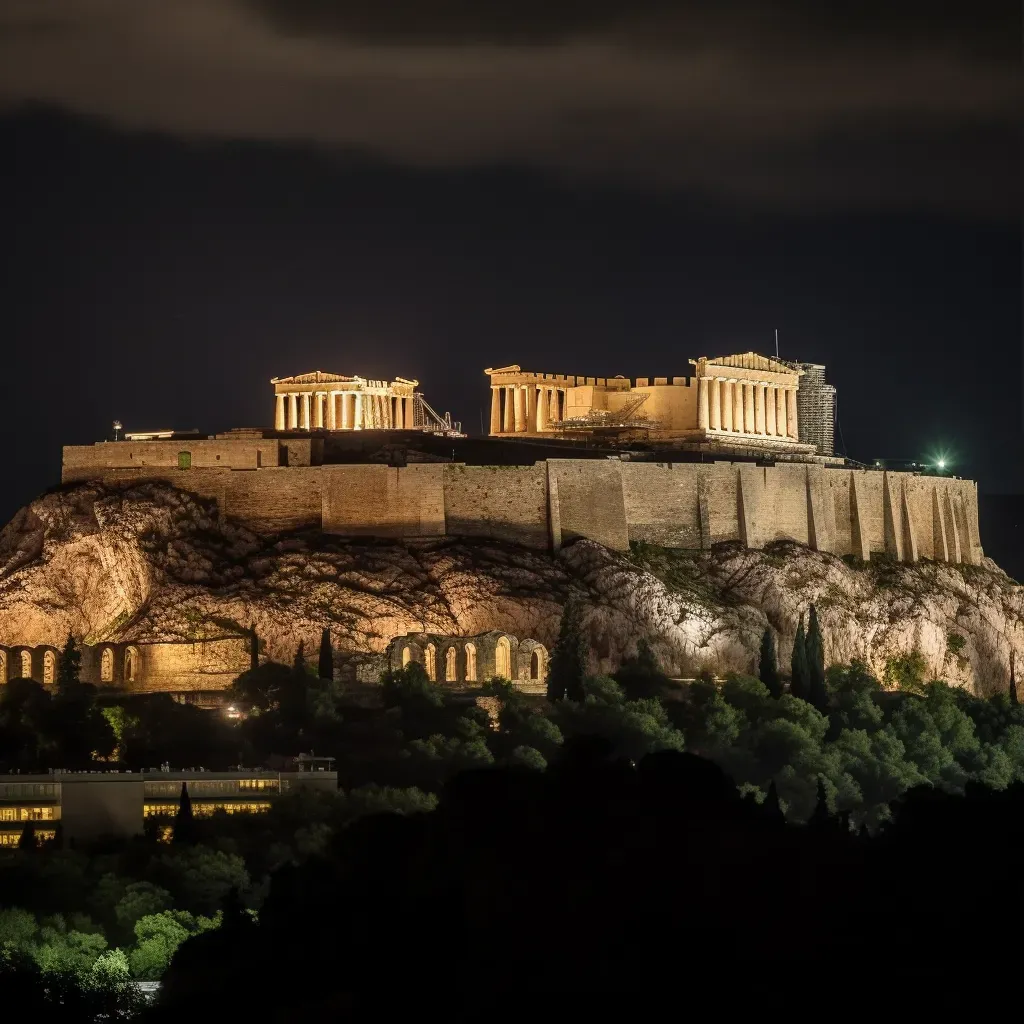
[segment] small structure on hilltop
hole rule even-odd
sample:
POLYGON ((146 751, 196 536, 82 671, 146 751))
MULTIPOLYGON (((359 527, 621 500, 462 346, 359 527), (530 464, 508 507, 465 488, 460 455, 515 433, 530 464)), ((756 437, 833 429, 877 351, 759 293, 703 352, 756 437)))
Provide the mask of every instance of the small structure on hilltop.
POLYGON ((540 691, 544 689, 548 666, 548 653, 544 645, 533 639, 519 639, 506 632, 494 630, 469 637, 458 637, 426 633, 412 633, 394 638, 389 644, 385 656, 388 669, 400 669, 414 661, 422 664, 431 680, 455 686, 478 686, 495 676, 508 679, 521 689, 540 691))

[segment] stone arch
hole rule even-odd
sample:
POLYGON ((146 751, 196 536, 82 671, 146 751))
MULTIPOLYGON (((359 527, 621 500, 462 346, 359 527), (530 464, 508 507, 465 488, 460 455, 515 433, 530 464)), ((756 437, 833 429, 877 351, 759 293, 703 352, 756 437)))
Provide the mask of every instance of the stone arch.
POLYGON ((548 653, 546 648, 536 640, 524 639, 520 644, 518 660, 518 678, 524 682, 541 683, 546 679, 548 664, 548 653))
POLYGON ((411 647, 407 644, 402 646, 401 663, 402 668, 405 668, 410 662, 414 660, 411 647))
POLYGON ((449 645, 445 652, 445 682, 453 682, 457 681, 457 653, 455 645, 449 645))
POLYGON ((512 672, 511 643, 507 636, 502 635, 498 639, 495 646, 495 676, 512 680, 512 672))
POLYGON ((54 651, 48 649, 43 652, 43 661, 42 682, 46 685, 53 685, 56 680, 57 657, 54 651))
POLYGON ((108 647, 104 647, 101 652, 100 659, 100 678, 101 682, 113 682, 114 676, 114 653, 112 648, 108 647))
POLYGON ((436 649, 434 643, 428 643, 425 648, 424 653, 425 668, 427 673, 428 678, 432 681, 436 681, 436 649))
POLYGON ((20 676, 23 678, 32 678, 32 656, 30 650, 24 649, 20 651, 20 676))
POLYGON ((125 683, 129 683, 137 681, 140 667, 140 658, 138 649, 132 645, 125 649, 124 660, 124 669, 123 678, 125 683))
POLYGON ((477 652, 476 645, 470 641, 465 644, 466 667, 465 676, 466 681, 473 682, 477 681, 477 652))

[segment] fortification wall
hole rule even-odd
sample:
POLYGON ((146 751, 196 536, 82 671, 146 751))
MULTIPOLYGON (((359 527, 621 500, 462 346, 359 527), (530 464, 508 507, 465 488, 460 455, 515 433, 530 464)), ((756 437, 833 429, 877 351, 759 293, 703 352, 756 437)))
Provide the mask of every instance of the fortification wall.
POLYGON ((281 466, 248 471, 200 467, 187 470, 166 467, 110 468, 68 464, 63 479, 127 483, 158 479, 216 502, 225 515, 263 533, 317 528, 343 536, 432 537, 448 535, 490 537, 539 549, 558 548, 580 537, 592 539, 614 550, 626 550, 632 540, 678 548, 706 548, 716 543, 736 540, 756 549, 777 540, 793 540, 819 550, 869 559, 883 555, 908 561, 923 557, 978 564, 982 558, 975 484, 970 481, 795 463, 759 466, 750 463, 668 464, 559 459, 524 467, 468 466, 462 464, 281 466))
POLYGON ((537 463, 529 467, 468 466, 460 464, 444 466, 444 498, 445 532, 452 535, 491 537, 543 550, 550 545, 548 463, 537 463))
POLYGON ((247 639, 228 638, 219 640, 139 645, 140 664, 135 681, 122 683, 126 688, 140 692, 154 691, 219 690, 229 687, 237 676, 248 669, 250 663, 247 639))
POLYGON ((65 470, 108 468, 179 468, 179 454, 187 453, 192 468, 222 468, 238 470, 272 467, 279 464, 279 442, 275 439, 195 439, 190 438, 170 441, 133 442, 123 441, 82 446, 65 446, 63 450, 63 465, 65 470))

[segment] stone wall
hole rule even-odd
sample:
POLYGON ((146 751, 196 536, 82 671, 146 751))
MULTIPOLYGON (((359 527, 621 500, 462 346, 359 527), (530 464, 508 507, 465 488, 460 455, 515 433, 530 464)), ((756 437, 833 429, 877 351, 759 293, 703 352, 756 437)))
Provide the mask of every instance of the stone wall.
POLYGON ((911 561, 921 557, 979 564, 982 557, 975 485, 972 481, 797 463, 768 466, 730 462, 662 464, 611 460, 553 459, 527 467, 450 464, 283 466, 242 471, 228 468, 92 467, 78 463, 76 455, 65 468, 64 481, 98 479, 119 484, 156 478, 215 501, 224 514, 263 534, 310 528, 345 536, 413 537, 462 536, 490 537, 538 549, 558 548, 583 536, 614 550, 626 550, 632 540, 678 548, 704 548, 734 540, 758 548, 777 540, 793 540, 820 550, 867 559, 882 556, 911 561))

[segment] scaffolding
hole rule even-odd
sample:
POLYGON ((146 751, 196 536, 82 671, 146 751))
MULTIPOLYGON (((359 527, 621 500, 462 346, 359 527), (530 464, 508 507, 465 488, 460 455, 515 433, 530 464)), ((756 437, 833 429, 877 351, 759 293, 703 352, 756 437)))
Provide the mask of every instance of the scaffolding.
POLYGON ((824 365, 809 363, 794 363, 793 366, 803 371, 797 392, 798 433, 800 442, 815 445, 818 455, 833 456, 835 451, 836 388, 826 382, 824 365))
POLYGON ((442 416, 431 407, 422 394, 417 392, 415 398, 413 426, 421 428, 425 432, 445 437, 462 438, 467 436, 461 429, 461 421, 453 422, 449 411, 442 416))
POLYGON ((551 423, 551 429, 564 433, 583 433, 613 435, 636 434, 645 435, 651 430, 659 427, 661 423, 637 414, 641 406, 645 403, 649 396, 648 392, 630 395, 620 410, 616 411, 592 409, 585 415, 565 418, 551 423))

